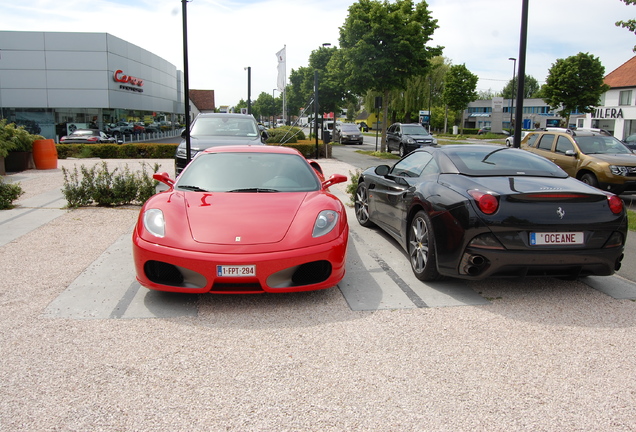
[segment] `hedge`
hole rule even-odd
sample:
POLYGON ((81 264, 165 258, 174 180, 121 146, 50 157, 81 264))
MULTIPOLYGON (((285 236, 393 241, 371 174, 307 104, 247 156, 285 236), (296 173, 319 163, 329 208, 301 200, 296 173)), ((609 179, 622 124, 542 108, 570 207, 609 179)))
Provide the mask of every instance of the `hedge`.
POLYGON ((120 145, 114 144, 56 144, 58 159, 77 158, 123 159, 169 159, 174 158, 176 150, 178 144, 137 143, 120 145))
MULTIPOLYGON (((56 144, 58 159, 77 158, 123 159, 174 159, 176 150, 178 144, 132 143, 123 145, 109 144, 56 144)), ((315 141, 303 140, 296 143, 288 143, 283 146, 294 148, 301 152, 305 157, 310 158, 316 157, 316 146, 315 141)), ((325 157, 325 145, 320 141, 319 148, 320 157, 325 157)), ((281 145, 272 142, 270 145, 281 145)), ((332 156, 330 151, 327 157, 332 156)))

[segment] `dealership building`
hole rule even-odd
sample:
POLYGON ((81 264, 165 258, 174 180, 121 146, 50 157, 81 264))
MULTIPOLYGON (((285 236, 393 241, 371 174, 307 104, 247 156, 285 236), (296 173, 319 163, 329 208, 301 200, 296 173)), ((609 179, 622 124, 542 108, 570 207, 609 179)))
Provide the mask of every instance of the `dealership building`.
POLYGON ((24 126, 31 132, 53 139, 67 134, 70 129, 90 127, 105 129, 105 125, 119 121, 160 122, 177 122, 182 120, 184 113, 183 75, 174 65, 147 50, 106 33, 0 31, 0 117, 24 126))

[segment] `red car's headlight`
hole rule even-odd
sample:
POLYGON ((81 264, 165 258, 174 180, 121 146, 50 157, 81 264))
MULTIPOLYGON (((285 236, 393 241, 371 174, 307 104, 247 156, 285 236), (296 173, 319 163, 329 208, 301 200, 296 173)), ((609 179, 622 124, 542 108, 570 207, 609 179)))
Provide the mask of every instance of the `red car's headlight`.
POLYGON ((156 209, 149 209, 144 212, 143 219, 143 223, 146 230, 153 235, 162 239, 165 235, 165 221, 162 210, 156 209))
POLYGON ((337 211, 332 210, 322 210, 318 215, 315 221, 313 230, 312 235, 314 238, 323 236, 329 233, 336 225, 338 221, 339 216, 337 211))

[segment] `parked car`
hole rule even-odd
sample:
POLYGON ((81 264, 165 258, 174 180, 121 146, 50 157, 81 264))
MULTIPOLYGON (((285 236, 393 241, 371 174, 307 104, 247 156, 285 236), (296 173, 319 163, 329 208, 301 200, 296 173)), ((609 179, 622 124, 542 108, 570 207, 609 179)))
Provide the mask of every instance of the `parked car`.
POLYGON ((161 128, 161 126, 159 123, 153 122, 145 125, 145 131, 148 133, 153 133, 160 132, 161 128))
POLYGON ((485 127, 483 127, 478 130, 477 135, 490 134, 506 135, 510 135, 510 133, 506 130, 502 130, 499 132, 492 132, 490 125, 485 127))
POLYGON ((392 236, 407 253, 415 276, 424 281, 438 280, 446 276, 467 279, 481 279, 489 277, 549 276, 572 277, 591 275, 611 275, 620 267, 627 235, 627 216, 622 200, 616 195, 596 189, 575 179, 546 159, 524 150, 496 145, 465 144, 427 147, 414 151, 391 167, 384 165, 368 169, 360 175, 355 198, 355 215, 361 226, 370 227, 376 225, 392 236))
POLYGON ((106 133, 97 129, 76 129, 74 132, 67 136, 60 137, 60 144, 77 144, 82 143, 86 144, 107 143, 113 143, 113 144, 118 142, 116 138, 106 134, 106 133))
POLYGON ((134 130, 134 126, 133 123, 125 122, 121 121, 114 124, 110 124, 108 127, 108 133, 116 136, 120 136, 126 134, 132 134, 134 130))
MULTIPOLYGON (((514 135, 510 135, 505 139, 506 146, 511 147, 513 146, 514 142, 514 135)), ((522 131, 521 134, 521 140, 523 140, 528 133, 528 131, 522 131)))
POLYGON ((546 128, 548 129, 530 132, 522 142, 521 148, 547 158, 559 166, 570 175, 592 186, 618 194, 628 191, 636 191, 636 154, 632 153, 623 143, 604 130, 596 129, 579 129, 573 130, 561 128, 546 128))
MULTIPOLYGON (((236 113, 201 113, 193 120, 190 130, 191 160, 195 155, 209 147, 240 144, 249 145, 264 145, 268 135, 266 131, 260 131, 254 116, 236 113)), ((185 130, 181 134, 183 139, 177 148, 175 156, 175 171, 178 176, 187 164, 186 151, 185 130)))
POLYGON ((629 135, 623 142, 630 150, 635 151, 636 149, 636 134, 631 134, 633 135, 629 135))
POLYGON ((361 132, 357 125, 353 123, 338 123, 334 131, 333 141, 338 142, 343 145, 348 143, 357 144, 363 144, 363 137, 361 132))
POLYGON ((334 287, 344 276, 349 229, 344 205, 328 191, 329 186, 346 181, 347 176, 336 174, 325 180, 315 161, 311 164, 295 149, 279 146, 222 146, 210 148, 197 155, 176 180, 170 179, 167 173, 154 174, 154 178, 168 185, 169 190, 152 196, 142 207, 133 235, 133 251, 137 280, 149 289, 187 293, 221 293, 225 294, 306 291, 334 287))
POLYGON ((133 123, 133 133, 136 134, 146 133, 146 128, 144 123, 140 122, 135 122, 137 123, 133 123))
POLYGON ((426 146, 432 146, 437 144, 437 140, 432 136, 424 126, 418 123, 394 123, 387 129, 387 150, 390 152, 395 150, 402 157, 418 148, 426 146))

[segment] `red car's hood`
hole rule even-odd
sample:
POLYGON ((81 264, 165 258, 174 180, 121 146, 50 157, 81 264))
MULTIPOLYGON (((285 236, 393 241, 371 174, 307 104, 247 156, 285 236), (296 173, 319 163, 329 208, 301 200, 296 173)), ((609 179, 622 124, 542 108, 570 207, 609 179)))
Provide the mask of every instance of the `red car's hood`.
POLYGON ((186 193, 186 212, 192 236, 194 240, 200 243, 231 245, 251 245, 281 242, 287 232, 305 198, 306 193, 186 193))

